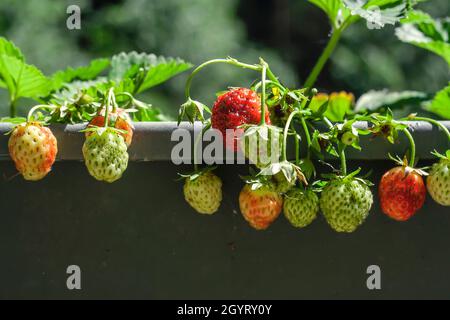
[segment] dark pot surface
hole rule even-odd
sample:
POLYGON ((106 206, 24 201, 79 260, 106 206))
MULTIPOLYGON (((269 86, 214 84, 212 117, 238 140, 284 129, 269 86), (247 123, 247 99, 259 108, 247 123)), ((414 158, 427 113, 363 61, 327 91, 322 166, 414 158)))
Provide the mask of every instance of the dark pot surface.
MULTIPOLYGON (((282 215, 266 232, 257 232, 250 228, 240 215, 237 199, 242 183, 237 175, 248 173, 245 166, 222 166, 217 170, 224 182, 224 198, 220 211, 213 216, 200 216, 184 202, 181 182, 176 181, 176 172, 189 171, 191 167, 177 167, 169 162, 131 162, 123 178, 114 184, 100 183, 90 177, 82 162, 68 161, 57 162, 48 177, 40 182, 30 183, 17 176, 12 161, 1 161, 2 222, 0 226, 0 250, 2 257, 0 268, 0 298, 67 298, 222 299, 400 298, 404 299, 419 298, 433 299, 448 298, 450 287, 448 272, 450 268, 450 210, 435 203, 428 197, 424 208, 407 223, 394 222, 381 213, 377 199, 366 222, 353 234, 338 234, 331 230, 322 217, 304 230, 293 229, 282 215), (70 291, 66 288, 66 267, 73 264, 80 266, 82 273, 82 289, 70 291), (366 286, 366 267, 374 264, 381 267, 381 290, 369 291, 366 286)), ((388 161, 350 162, 351 169, 359 166, 374 170, 371 180, 378 182, 382 173, 393 165, 388 161)))

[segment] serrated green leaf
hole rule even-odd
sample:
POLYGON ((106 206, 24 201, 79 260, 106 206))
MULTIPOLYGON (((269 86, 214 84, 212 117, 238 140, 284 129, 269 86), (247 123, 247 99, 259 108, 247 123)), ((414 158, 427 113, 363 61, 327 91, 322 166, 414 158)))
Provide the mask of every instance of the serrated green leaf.
POLYGON ((7 87, 13 100, 23 97, 33 98, 35 99, 47 95, 49 91, 49 81, 42 73, 39 69, 32 65, 27 64, 15 57, 4 54, 0 54, 0 77, 7 87))
POLYGON ((134 90, 135 93, 139 93, 164 82, 178 74, 187 70, 193 66, 189 63, 179 58, 166 58, 161 56, 157 56, 153 54, 131 52, 129 53, 123 53, 113 56, 111 63, 111 70, 109 76, 110 79, 118 83, 122 81, 123 79, 137 75, 142 71, 143 78, 139 80, 134 90))
POLYGON ((402 20, 402 26, 398 27, 395 32, 398 39, 402 41, 430 51, 442 57, 450 66, 450 19, 446 18, 441 20, 434 20, 432 17, 425 13, 420 11, 412 11, 407 18, 402 20))
POLYGON ((0 55, 5 55, 17 58, 21 61, 24 61, 24 57, 20 49, 14 45, 14 43, 10 41, 3 37, 0 37, 0 55))
POLYGON ((81 81, 93 80, 104 70, 109 66, 109 59, 102 58, 92 60, 89 65, 76 68, 67 67, 67 69, 59 71, 52 75, 51 78, 52 86, 53 90, 58 90, 62 87, 64 83, 69 83, 75 80, 83 80, 81 81))
POLYGON ((342 0, 307 0, 311 3, 315 5, 325 12, 334 28, 339 28, 344 20, 350 15, 350 11, 343 5, 342 0))
POLYGON ((386 24, 394 25, 398 22, 405 16, 407 9, 407 1, 403 0, 342 0, 344 6, 348 8, 352 15, 361 17, 367 21, 367 27, 370 29, 382 29, 386 24))
POLYGON ((428 100, 430 98, 429 95, 423 92, 415 91, 390 92, 386 89, 378 91, 372 90, 362 95, 358 100, 355 107, 355 112, 370 111, 374 111, 381 108, 388 107, 393 108, 409 104, 413 104, 417 105, 424 101, 428 100))
POLYGON ((450 119, 450 83, 448 86, 437 93, 434 98, 426 109, 429 111, 434 113, 446 119, 450 119))

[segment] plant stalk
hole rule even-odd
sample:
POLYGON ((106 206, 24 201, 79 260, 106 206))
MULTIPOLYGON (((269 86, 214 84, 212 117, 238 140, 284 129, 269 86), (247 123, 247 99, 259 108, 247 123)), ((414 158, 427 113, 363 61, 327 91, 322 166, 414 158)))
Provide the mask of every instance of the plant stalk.
POLYGON ((339 155, 341 163, 341 175, 346 176, 347 174, 347 168, 346 159, 345 150, 347 146, 340 143, 339 147, 340 149, 340 155, 339 155))
POLYGON ((262 62, 261 78, 262 76, 261 83, 261 112, 260 126, 264 126, 265 124, 265 114, 266 110, 265 106, 266 96, 266 78, 267 64, 263 63, 262 62))
POLYGON ((411 166, 409 167, 414 167, 415 163, 416 147, 415 142, 413 137, 407 128, 406 128, 402 130, 407 137, 410 143, 411 152, 409 165, 411 166))
POLYGON ((323 68, 333 52, 340 39, 342 33, 343 27, 333 30, 333 33, 327 45, 319 58, 319 59, 305 82, 305 87, 310 88, 314 85, 317 79, 323 68))

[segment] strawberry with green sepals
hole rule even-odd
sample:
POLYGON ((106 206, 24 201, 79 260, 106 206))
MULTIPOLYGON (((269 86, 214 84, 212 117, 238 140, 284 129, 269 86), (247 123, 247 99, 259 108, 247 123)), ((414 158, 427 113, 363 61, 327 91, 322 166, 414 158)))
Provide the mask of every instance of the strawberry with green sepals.
POLYGON ((51 171, 52 166, 55 161, 58 150, 57 141, 51 130, 45 126, 40 122, 32 120, 32 115, 35 110, 42 108, 51 108, 51 106, 45 106, 39 105, 31 109, 27 118, 27 122, 18 125, 14 127, 9 138, 8 147, 10 155, 15 164, 17 169, 27 181, 36 181, 42 179, 51 171))
POLYGON ((105 181, 111 183, 121 178, 122 174, 126 170, 128 163, 128 157, 127 146, 122 135, 123 131, 109 126, 109 118, 110 108, 114 113, 116 106, 113 88, 111 88, 108 93, 106 105, 106 109, 105 122, 103 127, 99 127, 91 126, 83 131, 92 133, 86 139, 82 149, 86 166, 91 176, 100 181, 105 181))
POLYGON ((427 178, 427 185, 428 191, 434 200, 441 205, 446 206, 450 206, 450 150, 447 150, 446 155, 441 155, 436 152, 435 155, 439 157, 440 161, 434 164, 431 169, 427 178))
POLYGON ((278 83, 278 79, 273 74, 265 63, 262 63, 253 65, 240 62, 235 59, 229 57, 225 59, 216 59, 208 61, 202 64, 195 69, 188 78, 185 89, 186 101, 180 108, 179 112, 178 123, 185 118, 192 123, 197 120, 204 122, 205 120, 203 113, 206 112, 211 113, 211 121, 212 127, 218 130, 222 133, 224 144, 227 149, 235 151, 239 150, 238 139, 244 130, 241 126, 248 125, 255 125, 261 123, 270 123, 269 113, 265 104, 255 91, 245 88, 232 88, 218 97, 211 111, 202 103, 192 99, 190 96, 190 89, 194 76, 204 68, 209 65, 221 63, 232 65, 238 67, 268 74, 272 81, 278 83), (229 136, 226 135, 228 130, 229 136))
POLYGON ((340 174, 323 175, 328 179, 323 188, 320 200, 320 207, 325 218, 328 223, 335 231, 349 233, 354 232, 366 219, 369 213, 373 203, 373 196, 370 187, 372 183, 356 175, 361 171, 359 169, 347 175, 347 169, 345 151, 348 146, 359 149, 358 139, 354 139, 351 143, 347 143, 342 137, 348 132, 357 137, 359 133, 366 133, 363 131, 354 129, 353 125, 357 118, 334 125, 324 116, 325 122, 330 126, 329 140, 337 145, 336 151, 340 159, 341 165, 340 174))
POLYGON ((397 158, 392 158, 398 165, 398 166, 386 172, 382 177, 379 186, 378 194, 382 211, 388 216, 397 221, 407 221, 423 206, 426 196, 426 187, 422 177, 428 174, 425 171, 415 168, 415 144, 414 139, 408 129, 408 126, 398 121, 394 120, 392 112, 389 108, 387 114, 383 116, 376 114, 372 115, 372 121, 375 125, 371 130, 374 134, 383 136, 391 143, 395 143, 398 137, 398 132, 403 132, 409 140, 410 146, 410 159, 409 164, 405 155, 403 160, 397 158))
POLYGON ((402 162, 400 159, 396 160, 400 165, 388 171, 383 175, 379 185, 379 193, 380 205, 383 212, 394 220, 401 221, 407 221, 423 206, 426 196, 426 188, 422 176, 427 174, 423 170, 412 168, 408 163, 405 156, 405 158, 402 162))
MULTIPOLYGON (((450 150, 447 150, 444 156, 436 151, 432 153, 440 160, 432 166, 426 181, 428 192, 435 201, 441 205, 446 206, 450 206, 450 150)), ((450 132, 444 124, 433 119, 422 117, 418 117, 415 113, 408 116, 407 120, 416 120, 428 122, 442 130, 446 136, 450 143, 450 132)))
POLYGON ((265 185, 253 190, 251 185, 247 184, 242 189, 239 196, 239 204, 241 212, 246 221, 256 230, 265 230, 274 222, 281 212, 283 203, 283 197, 277 192, 273 186, 269 185, 265 185))
POLYGON ((348 175, 335 176, 331 178, 323 189, 320 200, 320 207, 325 218, 329 225, 336 231, 350 233, 355 231, 365 220, 368 216, 373 203, 373 196, 370 188, 371 184, 369 181, 356 177, 360 170, 358 170, 348 175))
POLYGON ((193 174, 187 175, 181 175, 185 180, 183 190, 185 199, 191 207, 201 214, 212 215, 219 209, 222 199, 222 182, 219 177, 212 173, 213 168, 208 168, 203 170, 194 172, 193 174))
MULTIPOLYGON (((128 147, 131 145, 133 134, 133 126, 129 115, 126 109, 116 108, 115 112, 109 112, 109 122, 111 127, 121 130, 120 134, 121 134, 125 141, 128 147)), ((105 110, 103 107, 93 119, 88 123, 88 128, 95 127, 103 127, 105 124, 105 110)), ((86 138, 94 133, 91 131, 85 131, 86 138)))

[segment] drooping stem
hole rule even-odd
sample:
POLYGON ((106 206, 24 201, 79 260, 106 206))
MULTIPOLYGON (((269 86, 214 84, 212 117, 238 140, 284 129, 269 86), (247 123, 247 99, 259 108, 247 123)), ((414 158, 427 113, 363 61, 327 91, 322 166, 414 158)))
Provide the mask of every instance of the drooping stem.
POLYGON ((36 110, 41 109, 51 109, 54 107, 47 105, 37 105, 33 107, 29 110, 29 111, 27 115, 27 122, 31 122, 32 120, 33 114, 36 110))
POLYGON ((340 153, 339 155, 341 163, 341 175, 346 176, 347 174, 347 168, 346 159, 345 150, 347 146, 340 143, 339 145, 340 153))
POLYGON ((443 130, 450 142, 450 132, 448 128, 443 124, 440 122, 430 118, 422 117, 414 117, 413 120, 423 121, 428 122, 438 127, 443 130))
POLYGON ((261 126, 265 125, 265 116, 266 110, 265 106, 266 98, 266 78, 267 64, 261 59, 262 66, 261 75, 261 117, 260 124, 261 126))
POLYGON ((288 131, 290 126, 293 119, 299 112, 300 111, 295 111, 291 113, 287 120, 284 128, 283 137, 282 156, 282 161, 286 161, 287 159, 287 141, 288 131))
POLYGON ((252 65, 240 62, 235 59, 229 58, 225 59, 215 59, 207 61, 195 68, 188 78, 186 82, 185 91, 185 95, 188 100, 190 97, 190 89, 192 81, 195 75, 201 71, 204 68, 208 66, 213 64, 217 64, 221 63, 233 65, 239 67, 256 71, 261 71, 262 67, 263 66, 257 65, 252 65))
POLYGON ((311 88, 315 83, 320 73, 333 52, 340 39, 342 33, 343 27, 335 29, 327 45, 322 53, 313 69, 307 79, 304 86, 307 88, 311 88))
POLYGON ((416 148, 414 139, 413 137, 407 128, 406 128, 402 130, 407 137, 410 143, 410 150, 411 152, 410 157, 410 161, 409 163, 410 167, 414 167, 415 163, 416 148))

